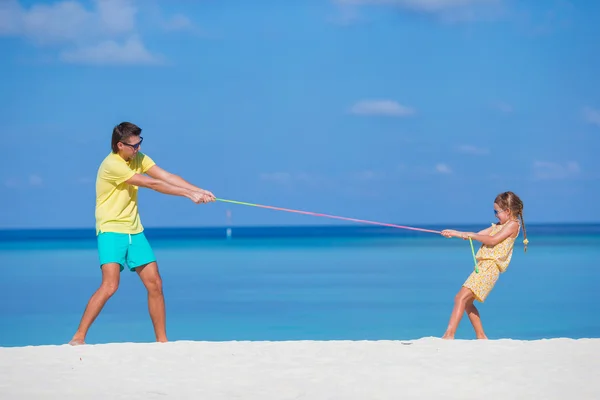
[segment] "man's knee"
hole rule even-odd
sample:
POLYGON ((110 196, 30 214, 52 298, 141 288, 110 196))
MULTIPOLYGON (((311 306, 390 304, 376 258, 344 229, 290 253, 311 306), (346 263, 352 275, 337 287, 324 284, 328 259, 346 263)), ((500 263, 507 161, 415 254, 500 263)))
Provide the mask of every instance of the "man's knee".
POLYGON ((163 293, 163 289, 162 282, 161 278, 158 276, 147 279, 144 283, 146 288, 149 294, 155 295, 159 295, 163 293))
POLYGON ((104 281, 101 286, 101 290, 109 297, 115 294, 118 289, 119 285, 118 281, 116 282, 110 281, 104 281))
POLYGON ((116 292, 119 286, 120 276, 120 265, 116 263, 108 263, 103 265, 102 266, 102 280, 101 289, 106 295, 111 296, 116 292))
POLYGON ((162 280, 158 271, 157 265, 153 263, 146 266, 138 270, 139 275, 143 282, 149 293, 154 294, 161 294, 163 289, 162 280))

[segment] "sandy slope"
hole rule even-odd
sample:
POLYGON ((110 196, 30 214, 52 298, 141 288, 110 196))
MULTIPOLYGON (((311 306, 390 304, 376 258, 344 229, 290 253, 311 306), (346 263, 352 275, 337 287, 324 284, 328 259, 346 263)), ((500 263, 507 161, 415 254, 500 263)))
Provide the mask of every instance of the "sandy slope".
POLYGON ((284 342, 183 342, 135 344, 131 343, 77 346, 49 346, 10 348, 0 348, 0 399, 211 399, 399 399, 566 399, 571 400, 600 399, 600 339, 558 339, 534 341, 499 340, 495 341, 444 341, 440 339, 426 338, 414 341, 306 341, 284 342))

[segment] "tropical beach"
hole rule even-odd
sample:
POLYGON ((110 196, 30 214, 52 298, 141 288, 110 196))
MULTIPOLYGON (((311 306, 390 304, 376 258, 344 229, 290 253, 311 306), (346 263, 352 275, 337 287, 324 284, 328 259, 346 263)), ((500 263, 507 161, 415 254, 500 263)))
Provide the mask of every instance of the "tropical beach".
POLYGON ((216 400, 237 398, 250 399, 496 399, 570 399, 594 400, 600 396, 600 382, 595 378, 600 366, 600 339, 558 339, 531 341, 506 340, 490 341, 446 341, 431 337, 413 341, 345 341, 233 342, 177 342, 162 344, 123 343, 87 346, 49 346, 14 348, 0 348, 0 397, 10 399, 82 399, 189 399, 208 398, 216 400))
POLYGON ((560 226, 531 224, 530 235, 535 238, 536 252, 515 254, 516 261, 481 310, 490 340, 476 341, 466 317, 453 341, 441 340, 456 287, 471 268, 468 244, 428 236, 417 237, 405 232, 354 227, 322 227, 234 229, 232 238, 226 239, 225 230, 147 230, 163 262, 170 343, 153 343, 152 328, 147 313, 143 288, 130 273, 123 276, 121 286, 91 330, 86 346, 67 346, 87 293, 95 285, 96 270, 80 266, 93 264, 97 256, 92 232, 70 231, 27 231, 0 234, 0 257, 7 268, 4 272, 0 297, 0 398, 136 398, 287 399, 375 398, 458 399, 493 398, 596 399, 600 393, 595 373, 600 366, 599 294, 594 288, 600 277, 596 268, 582 268, 575 274, 563 267, 570 263, 589 264, 600 255, 600 225, 560 226), (547 279, 532 286, 530 279, 544 269, 547 279), (582 291, 561 305, 563 291, 582 291), (63 287, 61 292, 47 297, 45 287, 63 287), (537 301, 520 302, 528 296, 537 301))
POLYGON ((0 0, 0 76, 4 77, 0 97, 0 399, 569 399, 600 400, 600 267, 600 209, 593 200, 600 196, 596 149, 600 148, 600 59, 594 37, 600 37, 600 2, 477 0, 316 0, 265 2, 227 2, 152 0, 0 0))

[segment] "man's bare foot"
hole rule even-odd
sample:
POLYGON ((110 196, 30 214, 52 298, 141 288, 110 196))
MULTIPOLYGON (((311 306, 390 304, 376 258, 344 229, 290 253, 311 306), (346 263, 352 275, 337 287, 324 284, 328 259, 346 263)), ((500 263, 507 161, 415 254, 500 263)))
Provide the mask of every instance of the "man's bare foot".
POLYGON ((487 336, 483 335, 481 336, 477 336, 477 339, 480 340, 486 340, 488 339, 487 336))
POLYGON ((446 333, 442 337, 442 339, 449 340, 454 340, 454 335, 451 335, 446 333))
POLYGON ((86 344, 84 340, 82 339, 73 338, 69 343, 71 346, 84 345, 86 344))

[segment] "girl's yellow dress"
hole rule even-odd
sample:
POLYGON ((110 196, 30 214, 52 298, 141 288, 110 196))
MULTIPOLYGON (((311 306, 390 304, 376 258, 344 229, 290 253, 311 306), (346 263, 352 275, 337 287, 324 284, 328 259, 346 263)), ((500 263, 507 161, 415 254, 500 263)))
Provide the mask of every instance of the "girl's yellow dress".
MULTIPOLYGON (((516 238, 509 237, 494 246, 482 245, 475 256, 478 263, 479 274, 473 271, 462 286, 468 288, 474 293, 476 300, 483 303, 493 288, 500 274, 505 272, 511 260, 513 251, 514 243, 516 238)), ((492 224, 492 229, 490 236, 494 235, 502 229, 504 225, 496 224, 492 224)), ((517 234, 517 238, 520 231, 520 225, 517 234)))

